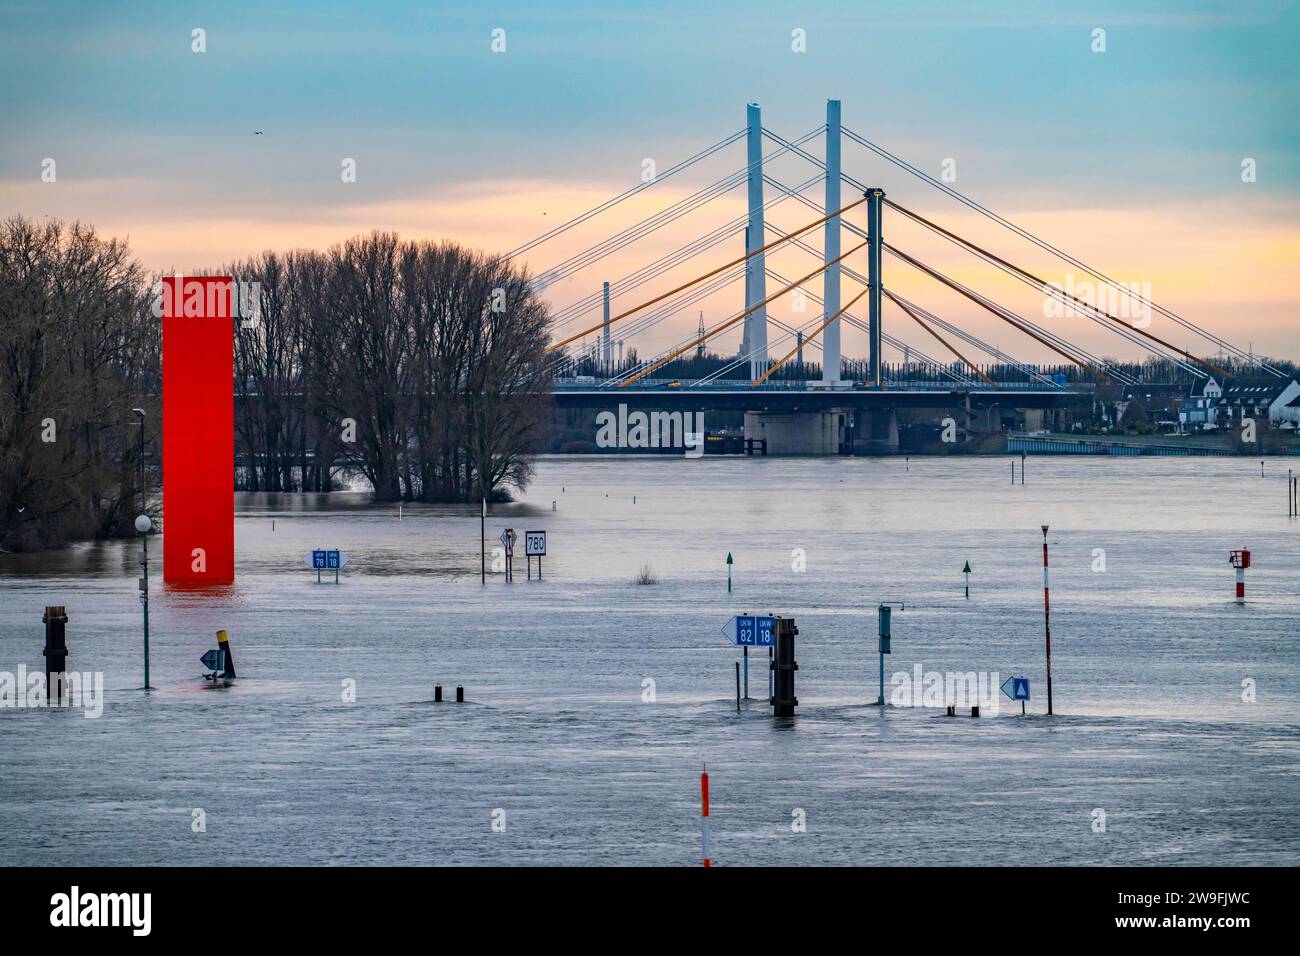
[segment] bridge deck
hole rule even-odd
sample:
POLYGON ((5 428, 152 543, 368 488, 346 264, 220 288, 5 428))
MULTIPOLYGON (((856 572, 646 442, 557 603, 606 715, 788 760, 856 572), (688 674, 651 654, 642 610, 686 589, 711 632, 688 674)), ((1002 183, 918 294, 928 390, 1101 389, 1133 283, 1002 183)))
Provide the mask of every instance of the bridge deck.
POLYGON ((1071 406, 1091 400, 1091 391, 1083 388, 1061 389, 1026 386, 981 387, 911 386, 875 389, 857 388, 838 390, 825 390, 803 387, 751 387, 744 384, 726 383, 722 385, 638 388, 592 385, 557 385, 552 396, 559 408, 612 408, 623 402, 641 408, 679 409, 704 408, 720 410, 789 412, 852 408, 938 408, 963 405, 969 396, 972 407, 984 408, 996 404, 1006 408, 1055 408, 1071 406))

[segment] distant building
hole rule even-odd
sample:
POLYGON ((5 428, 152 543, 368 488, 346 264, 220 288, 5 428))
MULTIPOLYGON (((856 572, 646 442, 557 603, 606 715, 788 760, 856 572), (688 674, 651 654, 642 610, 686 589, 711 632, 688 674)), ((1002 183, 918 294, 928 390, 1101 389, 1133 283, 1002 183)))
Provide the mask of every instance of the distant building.
POLYGON ((1300 384, 1294 380, 1270 377, 1249 379, 1243 378, 1232 379, 1224 385, 1217 409, 1221 426, 1247 418, 1270 421, 1279 424, 1286 420, 1285 410, 1290 402, 1300 395, 1300 384))
POLYGON ((1216 426, 1216 406, 1222 394, 1222 387, 1213 378, 1207 378, 1196 381, 1187 398, 1179 404, 1179 422, 1184 430, 1201 430, 1216 426))
POLYGON ((1231 378, 1224 386, 1209 378, 1197 382, 1179 406, 1179 422, 1185 430, 1200 430, 1229 427, 1245 418, 1269 421, 1279 425, 1290 422, 1292 428, 1300 423, 1300 405, 1295 404, 1300 397, 1300 384, 1294 380, 1269 376, 1264 378, 1231 378))
POLYGON ((1280 427, 1300 428, 1300 396, 1291 399, 1282 410, 1283 420, 1280 427))

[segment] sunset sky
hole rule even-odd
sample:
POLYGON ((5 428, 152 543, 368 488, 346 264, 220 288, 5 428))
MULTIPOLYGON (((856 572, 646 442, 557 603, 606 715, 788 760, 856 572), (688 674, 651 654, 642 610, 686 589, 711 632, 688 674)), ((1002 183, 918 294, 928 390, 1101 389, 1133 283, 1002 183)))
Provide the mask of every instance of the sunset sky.
MULTIPOLYGON (((1300 360, 1300 12, 1291 4, 1134 2, 824 3, 665 2, 610 11, 608 3, 281 3, 64 3, 0 0, 0 215, 78 219, 123 238, 150 269, 206 269, 265 249, 324 248, 359 232, 390 228, 409 238, 447 238, 495 252, 507 251, 638 183, 647 158, 661 171, 744 127, 746 102, 762 104, 764 125, 791 140, 823 124, 826 99, 842 99, 844 124, 938 178, 946 159, 956 160, 955 188, 1123 282, 1148 286, 1153 299, 1242 347, 1300 360), (343 160, 356 160, 356 182, 341 180, 343 160), (206 53, 192 52, 194 29, 205 30, 206 53), (791 50, 794 29, 806 33, 806 53, 791 50), (492 51, 495 29, 505 30, 505 52, 492 51), (1255 182, 1242 181, 1245 160, 1254 160, 1255 182), (55 181, 42 181, 47 158, 55 160, 55 181), (1094 52, 1096 29, 1105 30, 1105 51, 1094 52)), ((844 171, 1048 280, 1063 283, 1087 278, 846 140, 844 171)), ((1042 297, 887 211, 888 241, 1094 351, 1131 358, 1141 352, 1082 318, 1044 318, 1042 297)), ((528 253, 525 264, 538 273, 744 165, 743 142, 528 253)), ((559 309, 745 212, 740 188, 547 290, 559 309)), ((1050 360, 1049 352, 908 267, 886 259, 885 285, 1024 360, 1050 360)), ((635 340, 643 355, 680 341, 699 321, 719 321, 742 307, 739 282, 635 340)), ((616 311, 741 254, 739 238, 616 300, 616 311)), ((792 279, 816 268, 817 258, 789 249, 769 258, 770 267, 792 279)), ((768 174, 790 186, 811 178, 814 167, 788 155, 769 165, 768 174)), ((818 215, 789 199, 769 212, 769 222, 790 231, 818 215)), ((886 329, 934 355, 941 350, 891 307, 886 329)), ((1150 330, 1205 355, 1214 349, 1157 315, 1150 330)), ((770 312, 791 325, 810 320, 783 299, 770 312)), ((863 333, 845 330, 845 353, 865 354, 863 333)), ((739 331, 719 338, 719 350, 735 350, 739 331)), ((805 193, 820 207, 821 185, 805 193)), ((805 147, 821 157, 820 137, 805 147)))

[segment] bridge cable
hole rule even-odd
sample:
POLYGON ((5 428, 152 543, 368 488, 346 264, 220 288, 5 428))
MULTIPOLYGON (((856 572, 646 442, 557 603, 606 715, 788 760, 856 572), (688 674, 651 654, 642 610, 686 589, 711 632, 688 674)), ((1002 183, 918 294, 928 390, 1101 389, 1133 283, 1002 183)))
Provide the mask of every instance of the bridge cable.
POLYGON ((1091 305, 998 256, 886 198, 885 204, 946 237, 1014 271, 1044 290, 1052 289, 1059 301, 1068 299, 1077 306, 1088 309, 1097 314, 1125 327, 1126 332, 1130 330, 1161 345, 1166 349, 1228 377, 1232 377, 1232 373, 1193 355, 1187 349, 1182 349, 1144 330, 1132 325, 1096 306, 1091 305))
MULTIPOLYGON (((1200 369, 1184 362, 1176 356, 1169 355, 1128 333, 1125 326, 1117 330, 1095 315, 1083 312, 1083 317, 1122 337, 1162 360, 1170 362, 1200 378, 1209 377, 1200 369)), ((1042 291, 1040 286, 1009 268, 970 249, 951 239, 944 238, 958 247, 973 254, 999 269, 1012 278, 1040 292, 1042 291)), ((1021 322, 1033 328, 1054 341, 1066 343, 1064 339, 1056 335, 1020 316, 1014 316, 1021 322)), ((1080 354, 1091 358, 1100 364, 1105 364, 1080 347, 1071 343, 1067 343, 1080 354)), ((1128 385, 1137 381, 1126 376, 1118 377, 1128 385)))
MULTIPOLYGON (((1023 331, 1031 329, 1046 340, 1062 349, 1066 349, 1090 361, 1092 365, 1102 369, 1113 379, 1129 384, 1136 384, 1136 380, 1080 346, 1031 321, 967 287, 931 269, 946 284, 952 282, 958 290, 984 308, 990 310, 1023 331)), ((886 243, 884 248, 894 256, 906 261, 908 258, 886 243)), ((1148 348, 1145 344, 1134 340, 1138 344, 1148 348)))
POLYGON ((751 383, 751 388, 760 385, 782 366, 806 344, 817 337, 829 324, 837 319, 870 290, 865 288, 855 296, 844 306, 833 315, 820 324, 815 330, 793 349, 775 363, 770 365, 763 375, 751 383))
MULTIPOLYGON (((974 380, 963 374, 955 373, 943 363, 936 360, 921 350, 891 335, 882 328, 882 340, 901 353, 908 349, 925 363, 942 374, 964 385, 975 385, 974 380)), ((841 319, 860 331, 869 334, 871 329, 867 323, 850 313, 845 313, 841 319)), ((812 291, 805 291, 805 295, 824 308, 824 300, 812 291)), ((785 278, 773 270, 767 269, 768 274, 778 281, 785 282, 785 278)))
MULTIPOLYGON (((712 277, 730 267, 746 261, 786 241, 793 236, 806 232, 834 217, 866 201, 866 196, 855 201, 798 229, 789 236, 767 243, 756 250, 703 274, 669 291, 644 302, 611 318, 609 324, 616 322, 699 282, 712 277)), ((606 323, 602 322, 587 330, 578 333, 548 347, 543 352, 549 352, 559 348, 585 335, 604 327, 606 323)))
MULTIPOLYGON (((785 149, 777 149, 751 164, 736 171, 630 226, 618 233, 542 272, 538 275, 562 277, 585 267, 670 223, 744 183, 751 168, 758 168, 761 163, 771 161, 783 153, 785 149)), ((819 134, 820 128, 802 136, 800 143, 819 134)))
MULTIPOLYGON (((764 127, 762 132, 775 142, 786 147, 790 151, 805 159, 826 173, 826 163, 800 148, 800 144, 793 144, 764 127)), ((841 179, 860 191, 865 191, 869 188, 846 173, 841 172, 841 179)), ((798 142, 803 143, 802 139, 798 142)))
MULTIPOLYGON (((747 362, 763 348, 759 346, 744 354, 738 354, 736 358, 729 363, 688 386, 692 388, 712 382, 725 373, 747 362)), ((774 319, 770 320, 786 333, 777 340, 782 342, 792 338, 798 339, 798 334, 809 325, 818 320, 814 318, 805 322, 797 328, 792 328, 779 320, 774 319)), ((820 347, 806 339, 803 344, 809 344, 820 347)), ((796 344, 795 352, 800 348, 796 344)))
MULTIPOLYGON (((977 338, 961 332, 953 327, 947 326, 949 330, 961 334, 964 340, 987 352, 991 355, 995 354, 986 343, 984 343, 977 338)), ((811 205, 811 201, 775 180, 765 176, 765 179, 769 182, 776 188, 795 198, 799 199, 811 205)), ((995 384, 991 379, 978 369, 978 367, 962 356, 949 346, 940 338, 941 343, 943 344, 956 354, 979 375, 991 384, 995 384)), ((869 285, 868 280, 859 273, 847 266, 843 266, 842 269, 844 273, 865 286, 869 285)), ((804 251, 816 256, 823 255, 802 240, 795 239, 794 245, 804 251)), ((779 235, 781 234, 780 229, 773 223, 768 222, 768 226, 779 235)), ((935 334, 932 330, 926 329, 933 335, 935 334)), ((882 292, 889 294, 887 290, 882 289, 882 292)), ((998 355, 997 357, 1005 359, 1005 356, 998 355)), ((1051 383, 1056 387, 1061 387, 1055 383, 1051 383)), ((1050 379, 1043 380, 1050 382, 1050 379)), ((1026 367, 1025 371, 1030 371, 1026 367)), ((1020 363, 1011 363, 1018 365, 1020 363)), ((933 319, 935 317, 929 316, 933 319)))
POLYGON ((990 386, 996 387, 996 383, 986 374, 945 340, 918 315, 911 309, 900 301, 890 290, 882 288, 882 293, 892 301, 904 312, 952 353, 990 386))
MULTIPOLYGON (((635 320, 624 332, 625 336, 635 335, 722 289, 734 282, 745 274, 745 267, 738 267, 733 273, 720 276, 681 296, 662 305, 652 312, 635 320)), ((570 356, 565 353, 555 367, 558 372, 581 361, 581 356, 570 356)), ((635 369, 631 371, 621 371, 613 374, 604 384, 614 383, 627 374, 631 374, 635 369)))
POLYGON ((1025 372, 1031 379, 1036 378, 1048 385, 1059 390, 1065 387, 1048 377, 1033 367, 1019 361, 995 347, 986 343, 957 326, 946 321, 937 315, 900 296, 895 297, 932 323, 958 337, 996 359, 1006 366, 1025 372))
POLYGON ((1115 290, 1123 292, 1143 303, 1192 332, 1228 351, 1281 377, 1285 377, 1285 373, 1153 301, 1125 287, 1120 283, 1025 229, 1008 220, 875 144, 848 128, 842 128, 842 132, 861 145, 914 176, 941 190, 961 203, 1014 232, 1042 249, 1053 254, 1086 272, 1115 290))
MULTIPOLYGON (((1106 376, 1126 384, 1136 384, 1136 380, 1080 346, 1031 321, 975 291, 943 276, 935 270, 929 270, 937 274, 945 284, 949 284, 968 298, 1013 326, 1047 345, 1076 364, 1095 372, 1101 370, 1106 376), (1087 361, 1080 361, 1076 356, 1081 356, 1087 361)), ((899 253, 886 245, 887 251, 900 258, 899 253)))
POLYGON ((941 274, 908 255, 894 248, 887 243, 882 243, 883 246, 904 261, 963 295, 969 299, 1020 330, 1071 362, 1100 374, 1107 374, 1100 369, 1067 352, 1035 333, 1009 318, 1000 311, 965 287, 941 274))
POLYGON ((715 329, 695 339, 624 383, 621 387, 625 387, 670 361, 687 350, 724 330, 804 282, 814 277, 841 260, 866 245, 865 241, 836 259, 824 264, 814 271, 790 284, 756 304, 748 308, 744 312, 715 329))
MULTIPOLYGON (((625 293, 662 274, 686 259, 710 248, 741 231, 747 218, 747 214, 736 218, 610 284, 611 298, 625 293)), ((551 326, 553 330, 570 322, 598 306, 602 300, 602 292, 597 290, 558 311, 551 316, 551 326)), ((765 210, 783 201, 788 197, 777 195, 763 204, 765 210)), ((808 180, 797 188, 804 189, 821 181, 825 177, 820 175, 808 180)))
POLYGON ((604 202, 564 224, 560 225, 505 254, 501 258, 507 261, 523 253, 571 228, 620 203, 631 196, 665 179, 722 149, 746 135, 747 131, 742 129, 672 167, 648 182, 643 182, 604 202))

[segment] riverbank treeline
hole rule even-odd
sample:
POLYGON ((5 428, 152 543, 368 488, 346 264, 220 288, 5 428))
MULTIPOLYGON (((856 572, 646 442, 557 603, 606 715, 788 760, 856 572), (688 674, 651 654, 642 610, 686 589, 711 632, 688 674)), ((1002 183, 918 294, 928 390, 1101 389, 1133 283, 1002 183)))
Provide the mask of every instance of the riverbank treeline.
MULTIPOLYGON (((268 252, 206 271, 233 277, 249 295, 233 322, 236 488, 259 491, 330 490, 339 478, 365 477, 379 500, 475 500, 526 485, 549 420, 549 378, 541 356, 547 342, 547 310, 519 267, 449 242, 402 241, 396 234, 375 231, 321 251, 268 252)), ((129 535, 146 487, 156 507, 161 475, 161 323, 156 283, 121 240, 99 236, 91 226, 14 217, 0 224, 0 549, 33 550, 78 539, 129 535)))

